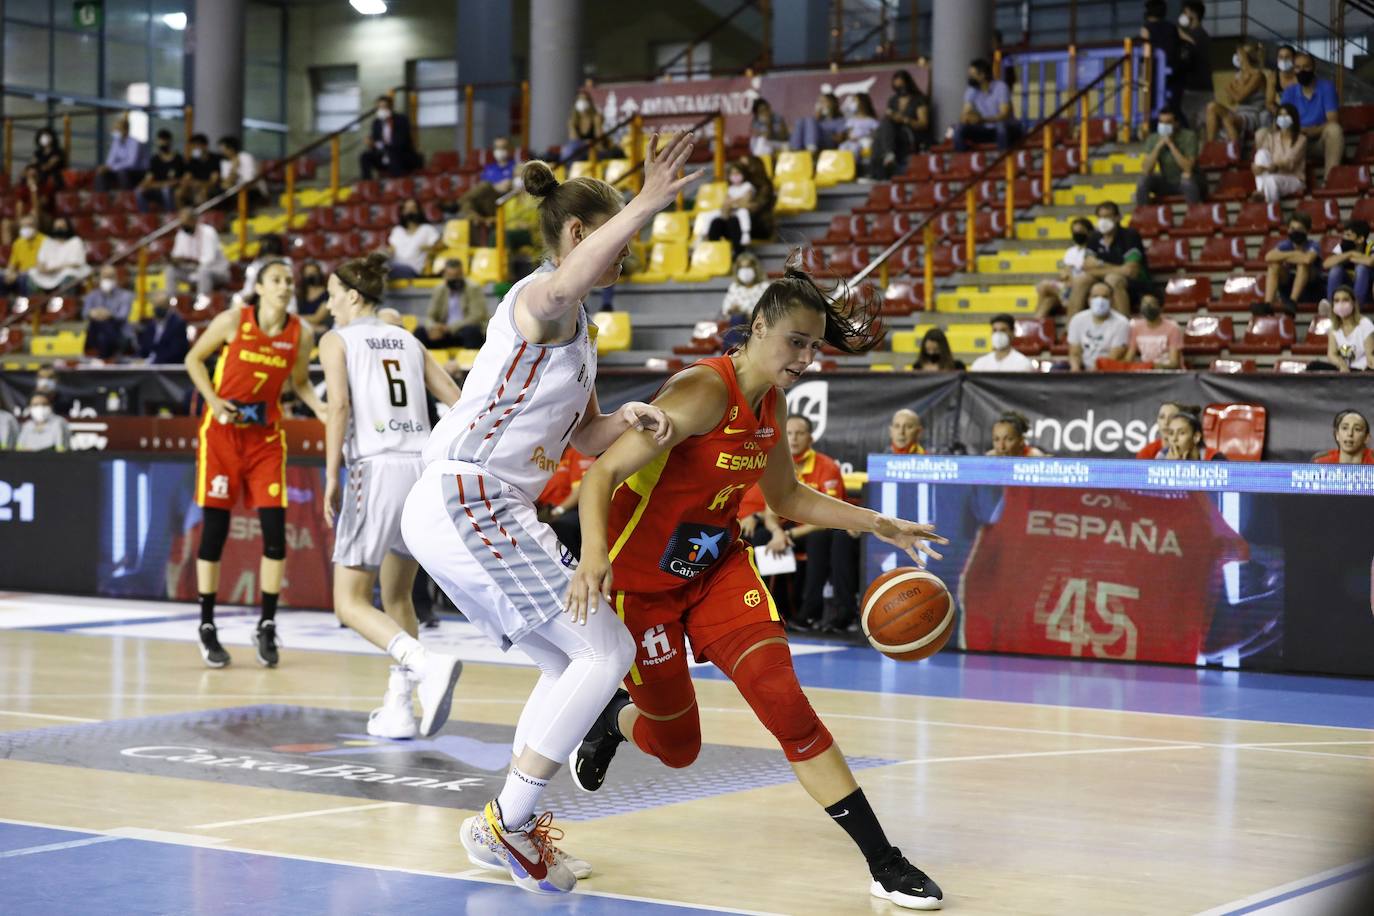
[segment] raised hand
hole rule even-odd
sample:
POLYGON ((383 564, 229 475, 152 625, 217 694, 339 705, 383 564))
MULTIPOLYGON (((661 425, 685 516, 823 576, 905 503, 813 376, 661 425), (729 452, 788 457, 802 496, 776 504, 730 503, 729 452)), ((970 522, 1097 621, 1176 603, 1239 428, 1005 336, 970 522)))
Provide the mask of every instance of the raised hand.
POLYGON ((694 147, 695 133, 687 132, 673 137, 665 148, 659 149, 659 134, 655 131, 651 136, 644 166, 644 184, 639 196, 654 207, 655 212, 669 205, 679 193, 703 175, 701 169, 678 178, 679 173, 689 158, 694 147))

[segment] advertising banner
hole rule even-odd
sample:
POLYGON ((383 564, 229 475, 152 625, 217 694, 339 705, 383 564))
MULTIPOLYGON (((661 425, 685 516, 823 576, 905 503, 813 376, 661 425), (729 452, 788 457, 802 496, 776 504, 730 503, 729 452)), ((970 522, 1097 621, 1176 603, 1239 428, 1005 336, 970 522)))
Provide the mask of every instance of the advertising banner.
POLYGON ((93 593, 96 585, 95 568, 92 561, 98 545, 99 515, 92 498, 98 488, 97 468, 94 462, 58 460, 50 453, 17 453, 0 451, 0 588, 22 590, 56 590, 93 593))

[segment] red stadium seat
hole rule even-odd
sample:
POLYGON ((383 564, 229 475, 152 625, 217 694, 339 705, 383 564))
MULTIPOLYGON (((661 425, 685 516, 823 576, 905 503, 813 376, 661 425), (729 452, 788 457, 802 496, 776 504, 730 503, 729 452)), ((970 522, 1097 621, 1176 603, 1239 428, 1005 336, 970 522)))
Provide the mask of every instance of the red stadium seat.
POLYGON ((1237 144, 1231 141, 1215 140, 1204 144, 1198 158, 1197 165, 1200 170, 1207 172, 1221 171, 1240 165, 1240 152, 1237 144))
POLYGON ((894 204, 897 209, 903 211, 932 211, 948 197, 948 187, 938 183, 931 184, 911 185, 905 187, 909 189, 908 196, 894 204))
POLYGON ((1255 360, 1249 359, 1240 360, 1232 359, 1216 359, 1211 363, 1210 371, 1217 373, 1234 374, 1255 372, 1257 367, 1255 360))
POLYGON ((1151 205, 1136 208, 1131 216, 1129 227, 1147 239, 1152 239, 1162 234, 1166 234, 1173 228, 1172 207, 1167 205, 1151 205))
POLYGON ((24 344, 24 336, 22 328, 15 326, 0 328, 0 354, 6 354, 14 352, 22 348, 24 344))
POLYGON ((1223 453, 1230 461, 1258 461, 1262 459, 1267 421, 1267 411, 1262 405, 1244 404, 1211 404, 1206 407, 1202 416, 1204 441, 1207 446, 1223 453))
POLYGON ((907 163, 902 173, 895 177, 895 181, 906 183, 916 183, 930 181, 933 171, 937 174, 943 169, 940 155, 916 153, 909 156, 907 163), (932 161, 935 167, 932 171, 932 161))
POLYGON ((1223 285, 1221 298, 1214 304, 1213 309, 1224 311, 1248 311, 1254 303, 1262 301, 1264 297, 1264 279, 1248 275, 1240 275, 1227 278, 1223 285))
POLYGON ((1013 347, 1025 355, 1035 356, 1055 346, 1055 326, 1053 318, 1016 318, 1013 342, 1013 347))
POLYGON ((1173 233, 1177 235, 1199 237, 1210 236, 1223 230, 1227 224, 1226 207, 1221 203, 1198 203, 1190 205, 1182 222, 1173 233))
POLYGON ((1296 211, 1306 213, 1312 218, 1312 233, 1324 233, 1340 222, 1340 210, 1336 201, 1330 199, 1320 200, 1304 199, 1297 204, 1296 211))
POLYGON ((895 227, 896 223, 899 218, 909 229, 910 219, 904 215, 889 213, 876 215, 865 224, 855 225, 851 234, 852 242, 868 245, 889 245, 896 239, 899 234, 895 227))
POLYGON ((414 183, 410 177, 386 178, 380 182, 380 191, 383 198, 388 201, 395 202, 401 202, 414 196, 415 192, 414 183))
POLYGON ((1246 243, 1243 238, 1233 236, 1209 238, 1204 244, 1200 253, 1194 261, 1193 266, 1199 269, 1206 270, 1228 271, 1235 267, 1243 266, 1248 256, 1246 243))
POLYGON ((425 169, 427 173, 434 174, 458 171, 460 163, 460 154, 453 150, 444 150, 431 153, 425 169))
POLYGON ((1355 160, 1364 164, 1374 163, 1374 132, 1364 134, 1360 137, 1355 155, 1355 160))
POLYGON ((96 235, 103 235, 118 238, 124 238, 128 221, 124 213, 110 213, 108 214, 97 214, 91 218, 94 228, 94 232, 86 238, 96 235))
POLYGON ((1363 194, 1370 187, 1370 174, 1368 165, 1342 165, 1334 167, 1323 186, 1310 192, 1317 197, 1353 197, 1363 194))
POLYGON ((1234 340, 1234 332, 1231 318, 1227 316, 1202 315, 1191 318, 1184 329, 1184 352, 1188 354, 1216 354, 1228 348, 1234 340))
POLYGON ((1157 238, 1149 245, 1146 257, 1151 272, 1171 272, 1187 265, 1191 259, 1190 244, 1184 239, 1157 238))
POLYGON ((1328 337, 1332 323, 1330 317, 1320 316, 1313 319, 1308 327, 1303 341, 1292 346, 1293 354, 1310 355, 1322 355, 1327 353, 1328 345, 1328 337))
POLYGON ((904 192, 900 186, 889 183, 881 183, 870 189, 867 201, 854 209, 856 213, 886 213, 895 208, 898 202, 904 199, 904 192))
POLYGON ((823 249, 812 247, 801 248, 800 257, 802 269, 813 276, 829 276, 829 268, 826 253, 823 249))
POLYGON ((1264 238, 1254 256, 1247 258, 1243 265, 1246 270, 1267 270, 1266 255, 1285 239, 1285 237, 1276 235, 1264 238))
POLYGON ((976 239, 981 242, 988 241, 992 239, 1005 237, 1006 227, 1006 220, 1004 211, 999 209, 993 209, 976 213, 974 225, 976 239))
MULTIPOLYGON (((1041 204, 1043 195, 1043 185, 1040 178, 1021 178, 1013 181, 1013 204, 1018 210, 1041 204)), ((978 197, 980 205, 992 207, 1005 212, 1005 183, 993 181, 986 181, 979 184, 978 197)))
POLYGON ((839 246, 828 259, 828 267, 831 275, 847 277, 863 269, 868 263, 870 259, 869 250, 863 246, 839 246))
POLYGON ((359 180, 354 186, 354 192, 350 200, 358 203, 371 202, 378 202, 382 200, 380 184, 377 180, 359 180))
POLYGON ((816 245, 826 245, 847 244, 853 240, 856 227, 866 227, 866 221, 863 215, 837 215, 831 217, 829 226, 825 235, 815 241, 816 245))
POLYGON ((953 153, 948 158, 947 165, 942 173, 937 173, 941 179, 959 181, 966 181, 984 169, 989 159, 986 153, 980 152, 953 153))
POLYGON ((359 230, 356 236, 354 249, 356 253, 354 256, 365 256, 386 246, 387 242, 388 230, 359 230))
POLYGON ((1238 201, 1243 200, 1256 190, 1254 175, 1248 171, 1238 169, 1222 173, 1220 181, 1208 193, 1209 198, 1214 201, 1238 201))
POLYGON ((1053 177, 1062 178, 1079 172, 1080 160, 1077 148, 1058 148, 1053 151, 1051 159, 1051 172, 1053 177))
POLYGON ((1242 204, 1236 219, 1222 230, 1224 233, 1239 235, 1264 235, 1277 230, 1283 226, 1282 214, 1279 203, 1252 202, 1242 204))
POLYGON ((1339 111, 1339 121, 1344 131, 1348 134, 1360 134, 1374 129, 1374 105, 1343 105, 1339 111))
POLYGON ((1231 353, 1242 354, 1277 354, 1292 346, 1296 340, 1296 331, 1292 316, 1284 315, 1255 316, 1246 329, 1243 338, 1230 346, 1231 353))
POLYGON ((890 283, 885 291, 881 314, 890 317, 899 317, 909 315, 913 312, 924 310, 922 285, 905 280, 898 280, 890 283))
POLYGON ((106 239, 92 239, 86 243, 87 255, 87 263, 91 265, 98 265, 109 259, 113 250, 111 241, 106 239))
POLYGON ((1212 284, 1210 278, 1185 276, 1170 278, 1166 285, 1163 307, 1166 312, 1192 313, 1208 304, 1212 295, 1212 284))
POLYGON ((1351 214, 1351 219, 1362 220, 1374 224, 1374 196, 1367 196, 1356 202, 1351 214))

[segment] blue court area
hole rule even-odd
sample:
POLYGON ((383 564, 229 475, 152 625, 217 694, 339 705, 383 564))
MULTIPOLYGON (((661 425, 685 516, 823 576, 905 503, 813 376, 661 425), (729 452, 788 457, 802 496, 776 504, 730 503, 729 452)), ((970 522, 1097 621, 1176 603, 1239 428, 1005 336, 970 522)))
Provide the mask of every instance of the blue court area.
POLYGON ((352 913, 357 914, 403 913, 484 916, 508 912, 666 916, 719 911, 584 893, 558 898, 538 896, 505 884, 166 843, 0 822, 0 911, 17 914, 161 913, 174 914, 352 913))

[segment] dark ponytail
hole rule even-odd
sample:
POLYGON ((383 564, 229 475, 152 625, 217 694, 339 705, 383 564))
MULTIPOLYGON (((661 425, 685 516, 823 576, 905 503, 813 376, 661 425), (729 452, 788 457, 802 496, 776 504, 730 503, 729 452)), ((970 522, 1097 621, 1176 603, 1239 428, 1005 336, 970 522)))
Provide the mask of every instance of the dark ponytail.
POLYGON ((787 260, 783 277, 770 283, 754 307, 746 333, 746 346, 754 324, 761 316, 766 327, 773 327, 795 307, 804 307, 825 315, 824 341, 831 346, 847 354, 867 353, 881 343, 887 333, 879 316, 883 298, 874 284, 864 283, 855 290, 842 281, 826 291, 800 265, 800 250, 794 250, 787 260))
POLYGON ((390 262, 386 253, 374 252, 365 257, 350 259, 340 264, 335 270, 335 274, 344 286, 355 291, 370 304, 376 305, 384 298, 390 269, 390 262))

